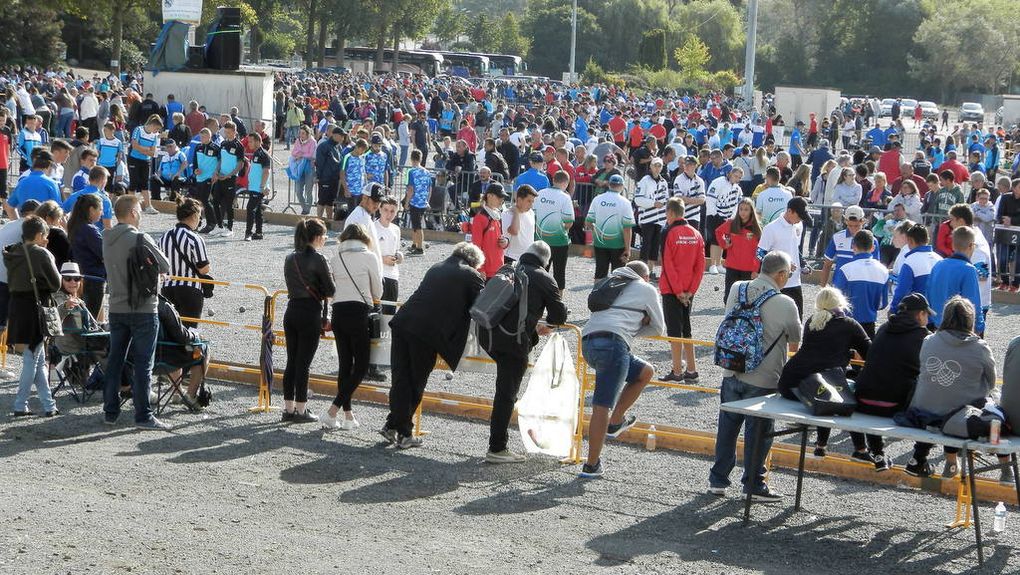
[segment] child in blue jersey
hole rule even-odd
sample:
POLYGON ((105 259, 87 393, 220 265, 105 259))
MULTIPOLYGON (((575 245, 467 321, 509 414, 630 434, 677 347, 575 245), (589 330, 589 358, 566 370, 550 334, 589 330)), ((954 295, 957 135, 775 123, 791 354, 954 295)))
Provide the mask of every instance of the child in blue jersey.
POLYGON ((96 141, 94 145, 98 154, 97 165, 106 168, 111 177, 108 178, 106 189, 108 193, 112 192, 112 187, 115 179, 113 176, 117 171, 118 163, 122 158, 124 143, 116 137, 116 128, 114 122, 106 122, 103 127, 103 136, 96 141))
POLYGON ((369 147, 367 142, 363 139, 358 139, 353 150, 342 160, 340 183, 346 199, 349 211, 351 211, 360 204, 362 192, 366 184, 365 155, 369 147))
POLYGON ((874 338, 878 312, 888 306, 888 271, 884 265, 873 257, 875 241, 871 231, 861 230, 854 235, 852 242, 853 257, 836 271, 832 285, 839 289, 845 294, 851 305, 852 316, 863 328, 870 338, 874 338))
POLYGON ((44 135, 39 129, 40 122, 37 116, 32 115, 24 117, 24 127, 18 132, 16 147, 20 156, 20 169, 23 173, 29 171, 31 164, 32 151, 36 148, 45 145, 45 140, 44 135))
POLYGON ((271 158, 263 148, 261 135, 255 132, 250 132, 247 136, 249 143, 249 149, 255 150, 250 161, 246 191, 248 192, 249 197, 246 207, 246 220, 245 241, 262 240, 263 236, 262 230, 263 222, 263 202, 264 192, 267 188, 271 173, 271 158))
POLYGON ((403 204, 409 210, 412 230, 412 246, 408 251, 409 255, 423 255, 423 219, 428 207, 433 183, 432 175, 428 171, 421 167, 422 155, 420 150, 411 150, 410 157, 411 167, 407 174, 407 183, 406 194, 403 204))
POLYGON ((179 192, 185 185, 185 175, 188 165, 186 155, 178 147, 176 141, 170 139, 165 142, 164 153, 159 158, 157 170, 152 179, 152 197, 157 200, 161 200, 161 192, 164 187, 168 190, 168 197, 169 201, 175 201, 179 192))
POLYGON ((368 183, 375 182, 382 184, 385 188, 389 186, 389 156, 382 150, 383 140, 379 134, 372 134, 371 139, 370 150, 365 154, 364 159, 365 171, 368 183))
POLYGON ((156 157, 159 150, 160 136, 163 127, 162 120, 154 116, 147 120, 144 126, 137 126, 132 133, 127 161, 129 180, 128 192, 141 192, 143 199, 143 212, 151 214, 159 213, 151 206, 151 194, 149 187, 152 159, 156 157))
MULTIPOLYGON (((80 167, 77 173, 73 176, 71 184, 72 193, 77 192, 88 186, 89 182, 89 172, 96 166, 98 154, 93 148, 85 148, 81 153, 79 157, 79 163, 80 167)), ((70 213, 67 209, 65 213, 70 213)))
POLYGON ((219 146, 212 141, 212 132, 207 128, 203 128, 199 133, 199 143, 193 147, 195 160, 195 183, 190 195, 204 204, 207 225, 199 233, 207 234, 216 229, 215 218, 211 201, 211 195, 213 179, 219 168, 219 146))

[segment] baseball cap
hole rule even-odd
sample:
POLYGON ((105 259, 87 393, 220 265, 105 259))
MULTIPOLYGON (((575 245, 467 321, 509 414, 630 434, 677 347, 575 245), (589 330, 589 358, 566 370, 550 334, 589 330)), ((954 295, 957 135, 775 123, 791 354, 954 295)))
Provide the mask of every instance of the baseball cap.
POLYGON ((795 197, 788 201, 787 208, 797 214, 800 219, 807 225, 811 225, 811 217, 808 212, 806 199, 800 197, 795 197))
POLYGON ((874 145, 870 147, 869 153, 873 154, 876 153, 882 153, 882 149, 878 146, 874 145))
POLYGON ((373 134, 371 138, 371 144, 382 144, 383 142, 381 135, 377 134, 373 134))
POLYGON ((371 199, 375 201, 380 201, 386 196, 385 189, 382 185, 376 182, 374 182, 369 185, 367 189, 364 193, 371 199))
POLYGON ((623 176, 618 174, 614 174, 609 177, 608 182, 611 185, 621 185, 625 184, 623 176))
POLYGON ((506 198, 507 194, 502 184, 498 182, 493 182, 486 188, 485 193, 495 195, 501 198, 506 198))
POLYGON ((862 220, 866 217, 863 210, 860 206, 852 205, 847 207, 844 213, 844 217, 847 219, 853 219, 862 220))
POLYGON ((912 293, 902 298, 898 305, 897 312, 925 311, 930 315, 935 315, 935 311, 930 306, 929 302, 923 294, 917 293, 912 293))
POLYGON ((536 153, 532 153, 529 157, 529 161, 532 163, 540 163, 544 162, 544 158, 542 154, 540 153, 534 152, 536 153))
POLYGON ((549 145, 547 145, 543 150, 543 152, 555 152, 555 148, 553 146, 549 145))

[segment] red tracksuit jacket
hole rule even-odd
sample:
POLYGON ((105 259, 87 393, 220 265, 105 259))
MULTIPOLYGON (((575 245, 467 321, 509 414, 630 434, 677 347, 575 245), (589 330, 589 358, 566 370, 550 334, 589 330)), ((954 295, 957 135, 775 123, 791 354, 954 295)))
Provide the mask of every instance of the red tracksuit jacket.
POLYGON ((754 235, 749 228, 745 227, 741 233, 735 234, 731 233, 732 220, 726 220, 716 228, 714 232, 718 245, 725 249, 725 267, 736 271, 755 272, 759 271, 760 263, 757 257, 759 238, 754 235))
POLYGON ((662 273, 659 281, 660 293, 678 295, 684 293, 696 293, 702 280, 705 268, 704 243, 702 236, 682 218, 673 222, 666 230, 663 241, 662 260, 662 273))

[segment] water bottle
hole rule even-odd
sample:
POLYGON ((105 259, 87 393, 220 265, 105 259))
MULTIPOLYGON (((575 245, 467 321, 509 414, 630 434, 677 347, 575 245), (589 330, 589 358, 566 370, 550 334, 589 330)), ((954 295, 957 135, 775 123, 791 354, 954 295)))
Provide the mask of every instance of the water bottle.
POLYGON ((1000 533, 1004 531, 1005 529, 1007 510, 1003 502, 999 502, 995 508, 994 513, 993 528, 993 532, 1000 533))
POLYGON ((650 425, 646 437, 646 444, 645 446, 647 451, 655 451, 656 449, 657 438, 656 437, 656 429, 655 425, 650 425))
POLYGON ((467 233, 464 237, 464 242, 469 243, 473 242, 472 241, 472 235, 471 233, 467 233))

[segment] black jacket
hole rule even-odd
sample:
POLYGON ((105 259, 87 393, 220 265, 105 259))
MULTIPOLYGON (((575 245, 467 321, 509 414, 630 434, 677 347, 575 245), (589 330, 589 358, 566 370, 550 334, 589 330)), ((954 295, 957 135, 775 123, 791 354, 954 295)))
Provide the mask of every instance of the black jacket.
POLYGON ((878 330, 863 368, 856 380, 856 393, 857 397, 896 403, 905 409, 908 404, 920 372, 920 352, 923 341, 929 334, 928 330, 922 326, 909 314, 894 314, 878 330))
POLYGON ((499 141, 496 148, 503 157, 507 165, 508 175, 508 179, 516 178, 520 165, 520 153, 518 148, 513 143, 509 141, 499 141))
POLYGON ((547 270, 542 267, 538 257, 530 253, 526 253, 521 256, 519 262, 528 278, 527 313, 525 324, 528 340, 520 341, 515 336, 507 334, 516 331, 519 311, 517 306, 511 309, 501 323, 502 329, 491 330, 479 329, 478 335, 480 345, 491 353, 494 348, 500 353, 511 355, 526 356, 538 342, 537 324, 545 312, 547 324, 562 325, 567 319, 567 309, 561 298, 555 279, 547 270))
POLYGON ((485 166, 489 168, 493 174, 498 174, 503 177, 504 181, 509 180, 508 164, 500 152, 493 148, 493 151, 485 153, 485 166))
POLYGON ((284 275, 290 301, 301 298, 320 300, 334 296, 335 285, 326 259, 312 248, 308 248, 301 252, 293 252, 285 258, 284 275))
POLYGON ((456 369, 466 344, 470 326, 469 311, 484 284, 483 276, 458 256, 452 255, 443 261, 432 266, 426 273, 417 289, 392 318, 389 325, 393 331, 414 338, 418 344, 432 347, 452 369, 456 369))
POLYGON ((791 393, 805 377, 832 368, 848 366, 854 350, 867 359, 869 355, 869 348, 873 347, 869 338, 859 323, 850 317, 839 316, 830 320, 821 331, 809 330, 810 317, 805 323, 802 343, 798 351, 785 365, 778 384, 778 391, 787 399, 797 399, 791 393))

